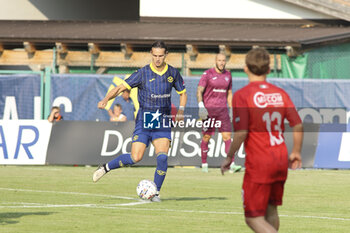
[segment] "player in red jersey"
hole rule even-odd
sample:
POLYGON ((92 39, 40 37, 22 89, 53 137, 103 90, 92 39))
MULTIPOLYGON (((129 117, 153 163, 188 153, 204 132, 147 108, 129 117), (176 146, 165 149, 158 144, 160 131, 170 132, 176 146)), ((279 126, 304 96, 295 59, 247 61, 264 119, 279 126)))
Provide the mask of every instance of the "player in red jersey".
POLYGON ((235 132, 231 146, 226 160, 223 161, 221 168, 222 174, 229 169, 231 159, 244 141, 246 154, 245 171, 242 190, 243 203, 245 214, 245 220, 248 226, 255 232, 277 232, 279 228, 279 217, 277 211, 277 206, 282 204, 282 200, 284 188, 284 184, 287 178, 288 166, 294 169, 301 167, 301 151, 303 136, 303 128, 301 120, 291 100, 285 91, 267 82, 266 81, 266 76, 269 72, 270 58, 269 53, 264 49, 260 48, 256 48, 249 51, 246 57, 246 65, 244 69, 248 76, 249 84, 239 90, 234 94, 232 102, 233 108, 233 123, 235 132), (283 135, 285 118, 293 129, 293 148, 288 161, 288 153, 283 135))
MULTIPOLYGON (((221 126, 218 130, 221 132, 223 140, 225 144, 225 151, 227 154, 231 143, 231 132, 232 130, 229 113, 233 111, 228 111, 227 107, 232 108, 232 77, 230 72, 225 69, 226 63, 226 56, 223 54, 216 54, 215 67, 205 71, 199 82, 197 90, 197 97, 199 108, 199 117, 203 120, 209 119, 217 121, 221 121, 221 126)), ((203 128, 203 135, 201 143, 202 172, 208 172, 207 156, 210 137, 215 134, 215 128, 211 127, 203 128)), ((230 172, 238 172, 242 167, 235 165, 232 158, 230 172)))

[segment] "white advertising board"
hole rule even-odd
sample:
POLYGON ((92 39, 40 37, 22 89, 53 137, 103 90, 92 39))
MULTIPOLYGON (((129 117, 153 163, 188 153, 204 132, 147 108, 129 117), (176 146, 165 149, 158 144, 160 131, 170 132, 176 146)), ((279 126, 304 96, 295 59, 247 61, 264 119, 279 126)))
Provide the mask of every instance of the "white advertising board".
POLYGON ((46 156, 48 144, 50 137, 51 132, 52 124, 45 120, 0 120, 0 164, 17 165, 41 165, 45 164, 46 160, 46 156))

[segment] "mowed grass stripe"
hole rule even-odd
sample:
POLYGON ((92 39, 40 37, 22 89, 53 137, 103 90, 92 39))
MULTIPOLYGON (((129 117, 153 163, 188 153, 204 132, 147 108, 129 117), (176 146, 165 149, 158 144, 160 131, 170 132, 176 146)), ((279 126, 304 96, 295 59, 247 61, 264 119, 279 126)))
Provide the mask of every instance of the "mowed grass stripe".
MULTIPOLYGON (((91 208, 114 209, 130 210, 134 211, 154 211, 158 212, 163 211, 171 212, 192 213, 209 214, 232 215, 242 215, 242 212, 229 212, 211 211, 189 210, 162 209, 148 208, 122 208, 119 206, 131 206, 143 204, 150 204, 153 202, 147 201, 141 201, 137 202, 119 204, 102 205, 94 204, 78 204, 74 205, 68 204, 59 205, 55 204, 28 203, 2 203, 5 205, 0 205, 0 208, 67 208, 65 207, 74 208, 91 208)), ((297 218, 311 218, 316 219, 333 220, 346 221, 350 221, 350 218, 339 218, 323 216, 312 216, 294 215, 290 215, 280 214, 280 217, 297 218)))

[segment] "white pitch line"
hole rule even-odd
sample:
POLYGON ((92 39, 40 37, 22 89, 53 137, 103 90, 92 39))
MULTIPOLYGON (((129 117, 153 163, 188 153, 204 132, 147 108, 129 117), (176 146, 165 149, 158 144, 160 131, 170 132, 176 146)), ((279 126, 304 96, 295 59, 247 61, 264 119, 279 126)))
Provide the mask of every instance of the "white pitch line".
POLYGON ((338 218, 334 217, 318 216, 312 216, 296 215, 285 215, 281 214, 278 216, 283 217, 288 217, 303 218, 308 218, 319 219, 334 220, 349 221, 350 221, 350 219, 348 218, 338 218))
POLYGON ((31 203, 2 203, 7 205, 0 206, 0 208, 65 208, 67 207, 72 208, 76 207, 91 208, 111 207, 124 206, 132 206, 151 203, 152 202, 139 201, 137 202, 126 203, 118 204, 105 205, 91 204, 51 204, 31 203))
POLYGON ((0 187, 0 190, 11 191, 28 192, 46 193, 64 194, 73 195, 91 196, 102 197, 114 198, 118 199, 133 200, 137 200, 137 198, 125 197, 112 195, 98 194, 85 193, 73 192, 67 192, 55 191, 39 190, 21 189, 3 188, 0 187))
MULTIPOLYGON (((153 202, 144 201, 129 203, 121 204, 102 205, 92 204, 88 204, 66 205, 40 204, 30 203, 11 203, 14 204, 23 204, 14 206, 13 205, 1 206, 0 204, 0 208, 56 208, 69 207, 71 208, 76 207, 91 208, 114 209, 128 210, 143 211, 161 211, 172 212, 187 213, 210 214, 233 215, 243 215, 243 212, 229 212, 211 211, 189 210, 167 209, 143 208, 134 208, 122 207, 125 206, 130 206, 142 204, 148 204, 153 202)), ((320 219, 327 220, 346 221, 350 221, 350 218, 342 218, 322 216, 312 216, 294 215, 290 215, 280 214, 280 217, 297 218, 305 218, 320 219)), ((2 203, 5 204, 12 204, 10 203, 2 203)))

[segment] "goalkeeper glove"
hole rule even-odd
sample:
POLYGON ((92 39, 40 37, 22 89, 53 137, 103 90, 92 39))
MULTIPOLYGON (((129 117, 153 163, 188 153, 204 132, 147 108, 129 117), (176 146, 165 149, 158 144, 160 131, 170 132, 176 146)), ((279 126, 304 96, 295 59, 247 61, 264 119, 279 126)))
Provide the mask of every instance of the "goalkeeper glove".
POLYGON ((198 103, 199 111, 198 116, 199 114, 199 116, 202 120, 206 120, 208 117, 208 112, 204 105, 204 104, 202 101, 198 103))

